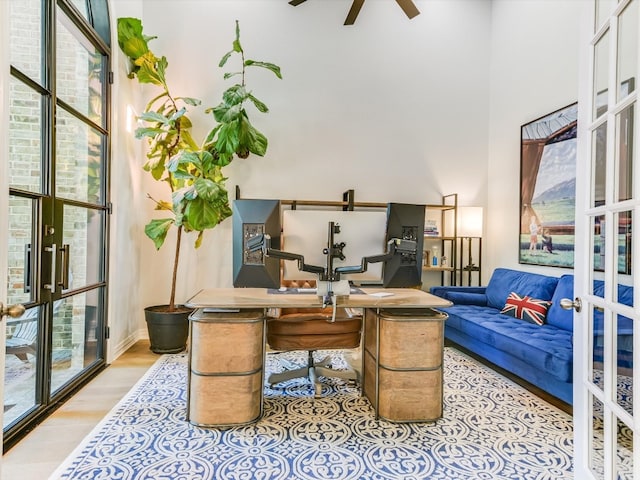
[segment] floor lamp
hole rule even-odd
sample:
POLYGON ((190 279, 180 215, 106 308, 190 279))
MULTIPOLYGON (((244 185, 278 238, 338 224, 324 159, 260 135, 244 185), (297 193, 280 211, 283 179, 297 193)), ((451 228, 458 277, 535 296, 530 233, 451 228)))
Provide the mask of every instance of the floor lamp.
POLYGON ((460 260, 459 264, 460 280, 460 285, 464 284, 465 272, 467 279, 467 285, 471 287, 473 276, 473 272, 477 272, 478 285, 481 285, 482 234, 483 234, 483 207, 458 207, 457 218, 457 234, 460 241, 460 260), (474 264, 474 255, 476 255, 478 264, 474 264))

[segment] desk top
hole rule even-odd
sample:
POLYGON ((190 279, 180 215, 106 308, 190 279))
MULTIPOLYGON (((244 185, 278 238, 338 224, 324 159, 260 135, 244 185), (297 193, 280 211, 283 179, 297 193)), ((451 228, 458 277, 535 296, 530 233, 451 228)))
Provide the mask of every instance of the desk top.
MULTIPOLYGON (((288 308, 322 307, 321 298, 312 293, 301 293, 291 294, 269 293, 267 289, 261 288, 217 288, 201 290, 186 302, 186 306, 193 308, 228 308, 232 309, 243 308, 288 308)), ((356 308, 439 308, 451 306, 451 302, 421 290, 406 288, 360 288, 365 294, 352 294, 347 297, 337 297, 336 306, 356 308)))

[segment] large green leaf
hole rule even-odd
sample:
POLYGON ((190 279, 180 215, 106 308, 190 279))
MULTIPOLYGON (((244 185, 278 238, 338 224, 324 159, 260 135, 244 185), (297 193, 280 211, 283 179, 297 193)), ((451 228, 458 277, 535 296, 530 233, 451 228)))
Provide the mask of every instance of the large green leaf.
POLYGON ((146 137, 154 137, 160 133, 166 131, 161 128, 153 127, 141 127, 136 129, 135 133, 135 137, 138 139, 146 137))
POLYGON ((162 157, 158 158, 155 158, 146 163, 144 167, 145 170, 150 172, 152 176, 155 180, 160 180, 164 177, 165 171, 164 162, 162 161, 162 157))
POLYGON ((223 67, 226 63, 230 57, 234 52, 232 49, 231 51, 227 52, 221 59, 218 66, 221 67, 223 67))
POLYGON ((145 37, 143 34, 143 27, 140 19, 129 17, 122 17, 117 20, 118 40, 119 46, 124 53, 133 60, 137 59, 148 51, 148 41, 157 37, 145 37))
POLYGON ((169 121, 174 122, 185 115, 187 111, 185 107, 183 107, 177 111, 173 113, 169 119, 169 121))
POLYGON ((197 154, 191 151, 187 150, 180 150, 177 154, 171 157, 169 161, 166 165, 167 170, 171 172, 177 172, 180 167, 186 164, 195 163, 199 164, 200 160, 197 154))
POLYGON ((135 65, 139 67, 137 74, 138 81, 141 83, 150 83, 158 85, 162 85, 165 83, 164 68, 161 71, 160 66, 162 65, 166 68, 167 62, 165 57, 158 59, 150 51, 135 60, 135 65))
POLYGON ((149 122, 155 122, 164 124, 168 124, 171 120, 164 115, 153 111, 151 111, 142 113, 139 117, 140 119, 149 122))
POLYGON ((243 72, 241 71, 237 71, 239 72, 228 72, 224 74, 223 78, 226 80, 235 76, 242 75, 243 72))
MULTIPOLYGON (((209 133, 206 138, 204 144, 208 151, 210 147, 210 146, 214 141, 216 135, 219 130, 222 126, 221 124, 217 124, 209 133)), ((208 113, 209 112, 213 111, 213 109, 208 109, 208 113)))
POLYGON ((186 117, 182 117, 180 124, 181 124, 181 136, 182 144, 187 147, 193 150, 197 150, 198 146, 192 136, 188 129, 190 127, 184 127, 182 120, 186 119, 186 117))
POLYGON ((278 78, 282 79, 282 76, 280 67, 272 63, 250 60, 246 60, 244 64, 247 66, 252 66, 264 68, 274 73, 278 78))
POLYGON ((253 129, 254 141, 248 146, 250 151, 255 154, 259 156, 264 156, 266 153, 268 145, 268 141, 265 135, 260 132, 252 127, 253 129))
POLYGON ((176 100, 181 100, 185 102, 187 104, 191 106, 198 106, 201 104, 201 100, 191 97, 176 97, 176 100))
POLYGON ((199 197, 207 201, 212 201, 216 199, 220 194, 221 186, 217 183, 210 179, 206 178, 198 178, 194 183, 194 187, 199 197))
POLYGON ((269 111, 267 106, 262 102, 252 95, 248 93, 248 97, 259 111, 263 113, 267 113, 269 111))
POLYGON ((248 94, 244 86, 236 84, 226 90, 223 94, 223 102, 229 105, 236 105, 241 103, 248 98, 248 94))
POLYGON ((236 20, 235 37, 233 44, 234 51, 240 53, 243 51, 240 42, 240 33, 239 22, 240 21, 236 20))
POLYGON ((174 219, 168 218, 170 219, 155 219, 150 221, 145 227, 145 234, 154 242, 156 249, 160 249, 164 242, 167 234, 169 230, 174 223, 174 219))
POLYGON ((267 140, 265 136, 256 129, 250 122, 245 112, 240 122, 238 130, 239 134, 239 143, 241 148, 243 147, 247 148, 250 152, 260 156, 264 156, 267 148, 267 140))
POLYGON ((187 205, 185 212, 185 216, 191 228, 198 231, 214 227, 231 214, 231 210, 227 202, 221 199, 217 202, 210 202, 200 197, 198 197, 187 205))
POLYGON ((200 166, 202 173, 205 177, 209 175, 214 165, 214 157, 209 151, 203 150, 199 152, 200 162, 200 166))
POLYGON ((216 113, 215 116, 220 118, 217 121, 224 124, 232 122, 238 119, 241 113, 242 109, 242 104, 236 104, 238 105, 233 105, 227 108, 216 109, 216 113))
POLYGON ((239 144, 239 140, 238 131, 239 123, 237 120, 227 124, 223 124, 219 130, 216 142, 216 149, 221 153, 228 153, 232 154, 236 151, 239 144))

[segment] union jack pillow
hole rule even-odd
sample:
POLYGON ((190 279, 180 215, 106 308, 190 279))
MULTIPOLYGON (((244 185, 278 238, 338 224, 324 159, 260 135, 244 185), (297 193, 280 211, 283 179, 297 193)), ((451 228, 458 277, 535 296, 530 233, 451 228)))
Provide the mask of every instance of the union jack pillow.
POLYGON ((544 325, 548 309, 552 302, 533 298, 528 296, 521 296, 512 291, 507 298, 504 308, 501 311, 501 313, 539 325, 544 325))

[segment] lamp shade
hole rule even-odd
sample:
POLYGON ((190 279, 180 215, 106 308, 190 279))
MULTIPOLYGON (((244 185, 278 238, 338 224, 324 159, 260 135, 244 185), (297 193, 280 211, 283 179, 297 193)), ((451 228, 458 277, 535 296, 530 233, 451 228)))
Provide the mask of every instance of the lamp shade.
POLYGON ((457 214, 457 235, 460 237, 482 237, 483 231, 483 207, 477 207, 469 206, 467 207, 458 207, 457 214))

